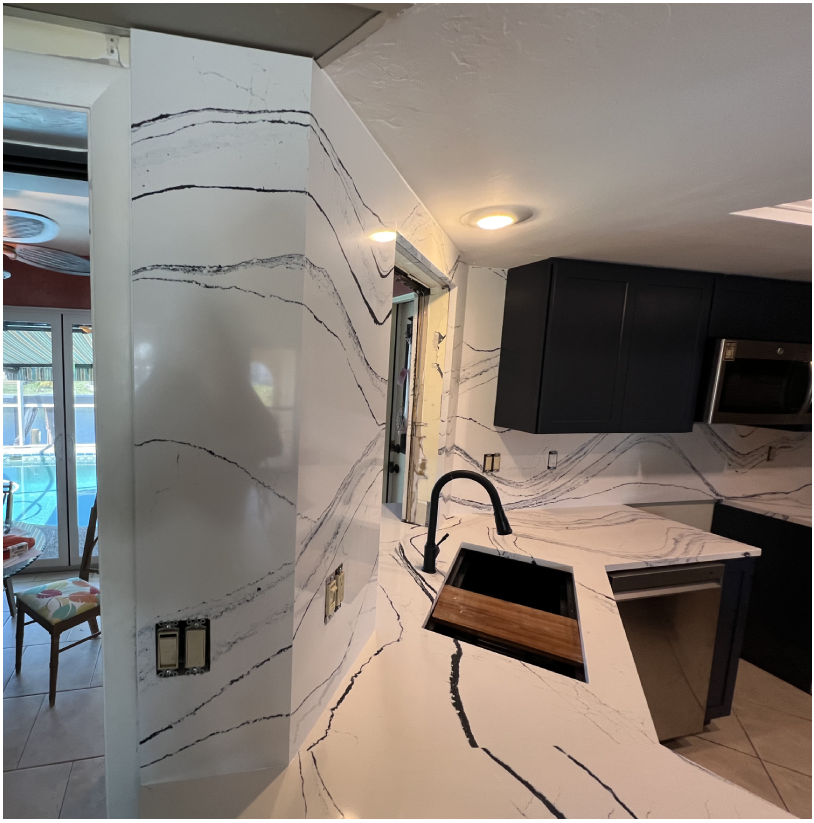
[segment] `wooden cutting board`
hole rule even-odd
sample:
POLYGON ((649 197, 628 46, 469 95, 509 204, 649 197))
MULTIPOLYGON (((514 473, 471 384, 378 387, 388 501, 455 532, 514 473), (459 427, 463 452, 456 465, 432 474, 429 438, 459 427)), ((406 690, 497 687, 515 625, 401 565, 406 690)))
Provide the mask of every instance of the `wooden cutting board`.
POLYGON ((433 610, 432 618, 439 623, 464 630, 484 639, 502 642, 524 651, 543 654, 554 659, 573 664, 582 665, 583 659, 578 624, 576 620, 472 592, 445 584, 433 610))

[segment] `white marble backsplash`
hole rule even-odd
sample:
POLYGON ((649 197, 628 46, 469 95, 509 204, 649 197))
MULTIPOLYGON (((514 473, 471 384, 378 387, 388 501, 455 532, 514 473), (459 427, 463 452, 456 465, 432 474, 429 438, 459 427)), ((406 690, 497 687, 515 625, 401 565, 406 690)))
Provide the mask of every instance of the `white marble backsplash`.
MULTIPOLYGON (((790 506, 811 512, 811 434, 740 426, 696 424, 692 433, 664 434, 531 434, 495 427, 493 423, 506 281, 505 270, 477 267, 468 268, 463 335, 456 344, 460 346, 457 403, 447 427, 453 432, 445 447, 447 460, 455 468, 480 469, 484 453, 501 453, 501 472, 490 475, 508 509, 533 508, 554 504, 558 506, 712 500, 722 498, 786 501, 790 506), (556 469, 547 469, 550 450, 558 452, 556 469)), ((476 484, 458 483, 444 489, 448 513, 488 508, 488 499, 476 484)))
POLYGON ((323 72, 308 59, 134 30, 132 41, 132 178, 137 570, 140 752, 143 784, 263 768, 281 771, 295 754, 374 629, 394 244, 377 244, 368 238, 375 229, 396 228, 444 273, 466 272, 459 255, 323 72), (155 668, 155 623, 198 616, 211 619, 211 671, 201 676, 158 679, 155 668), (346 576, 345 601, 327 625, 323 616, 325 579, 342 563, 346 576))

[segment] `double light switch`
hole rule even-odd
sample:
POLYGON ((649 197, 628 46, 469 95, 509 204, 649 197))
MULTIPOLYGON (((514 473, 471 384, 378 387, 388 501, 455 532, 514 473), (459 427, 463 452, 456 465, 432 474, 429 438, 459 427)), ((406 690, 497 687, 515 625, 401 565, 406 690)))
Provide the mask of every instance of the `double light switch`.
POLYGON ((199 674, 209 670, 210 660, 209 620, 204 618, 194 618, 183 621, 168 621, 156 625, 156 642, 157 674, 163 678, 183 674, 199 674))

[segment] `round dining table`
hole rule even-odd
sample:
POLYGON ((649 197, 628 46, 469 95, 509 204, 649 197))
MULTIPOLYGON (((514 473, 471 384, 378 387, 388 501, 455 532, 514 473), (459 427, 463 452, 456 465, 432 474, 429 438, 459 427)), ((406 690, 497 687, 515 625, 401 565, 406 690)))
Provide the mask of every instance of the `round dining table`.
POLYGON ((45 545, 45 534, 35 525, 18 521, 12 521, 7 525, 11 527, 4 536, 16 535, 34 538, 35 544, 21 555, 3 561, 3 583, 7 598, 11 616, 15 616, 16 610, 14 601, 13 576, 21 572, 37 559, 41 554, 45 545))

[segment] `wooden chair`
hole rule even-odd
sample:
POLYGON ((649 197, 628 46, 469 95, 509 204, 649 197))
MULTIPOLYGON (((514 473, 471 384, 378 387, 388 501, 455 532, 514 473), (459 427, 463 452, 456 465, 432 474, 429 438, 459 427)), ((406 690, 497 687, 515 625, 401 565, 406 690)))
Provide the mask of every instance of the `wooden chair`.
POLYGON ((101 635, 97 620, 100 616, 100 590, 89 583, 90 565, 93 549, 98 541, 96 534, 97 518, 97 504, 94 500, 89 520, 80 569, 78 577, 66 577, 16 593, 18 612, 16 630, 16 673, 20 674, 24 641, 24 626, 36 623, 43 627, 51 636, 49 702, 51 706, 55 704, 59 654, 101 635), (59 642, 61 634, 85 622, 89 623, 91 635, 60 649, 59 642))

